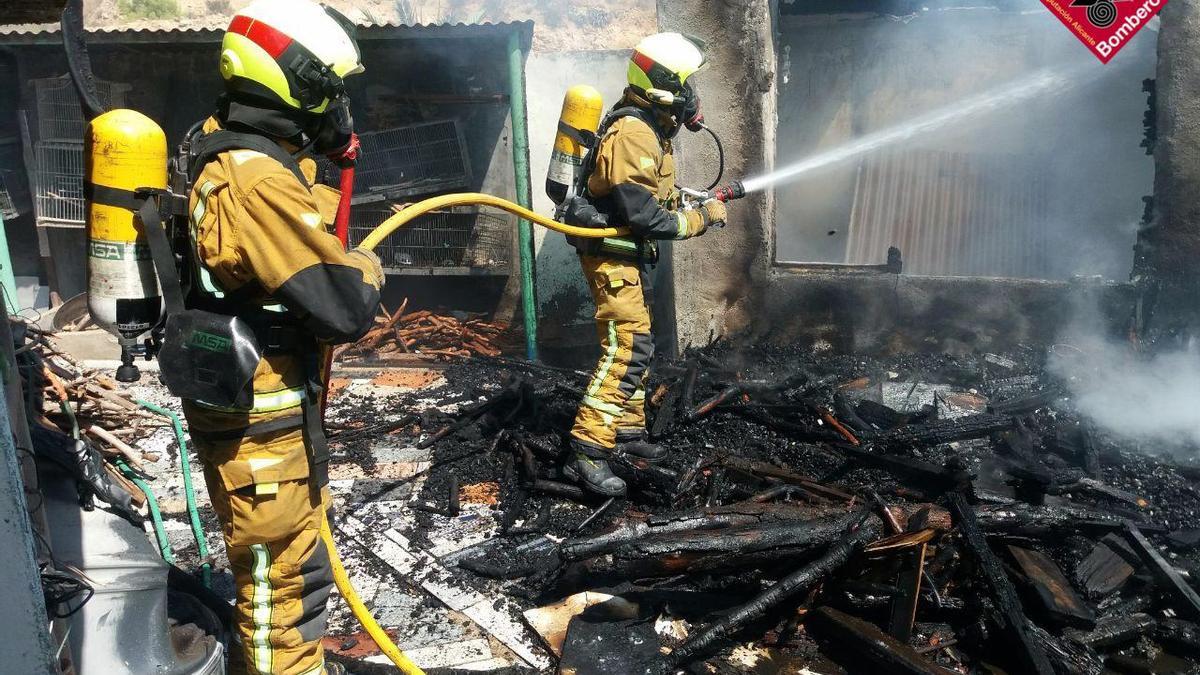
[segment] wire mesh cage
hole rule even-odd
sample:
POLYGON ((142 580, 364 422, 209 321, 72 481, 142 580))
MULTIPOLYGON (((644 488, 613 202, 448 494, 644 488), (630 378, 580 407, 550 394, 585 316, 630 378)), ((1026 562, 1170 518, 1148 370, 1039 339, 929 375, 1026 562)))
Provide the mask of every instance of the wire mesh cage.
MULTIPOLYGON (((423 269, 430 274, 479 273, 507 274, 512 254, 512 222, 510 216, 483 213, 472 207, 457 207, 450 210, 436 211, 419 217, 391 235, 375 249, 385 269, 398 273, 423 269)), ((350 230, 351 245, 358 245, 374 227, 395 212, 389 205, 363 205, 355 208, 350 230)))
POLYGON ((35 201, 37 221, 40 225, 55 226, 81 226, 85 221, 85 213, 83 189, 84 156, 82 143, 64 142, 40 142, 35 145, 36 164, 35 177, 35 201))
MULTIPOLYGON (((84 163, 83 142, 86 126, 79 100, 69 76, 32 80, 35 92, 37 111, 37 139, 34 145, 35 165, 33 172, 35 214, 39 225, 54 227, 81 227, 85 221, 83 190, 84 163)), ((130 85, 96 80, 96 87, 101 103, 108 109, 123 107, 130 85)))
POLYGON ((21 144, 18 138, 0 138, 0 214, 6 219, 12 219, 32 209, 27 179, 24 169, 21 144))
MULTIPOLYGON (((31 80, 35 93, 37 116, 37 137, 39 141, 55 141, 82 142, 86 126, 77 93, 69 76, 31 80)), ((124 107, 126 95, 132 86, 126 84, 96 80, 95 84, 99 100, 107 110, 124 107)))
POLYGON ((469 184, 471 176, 470 164, 466 149, 464 136, 456 120, 435 121, 360 134, 361 147, 355 170, 355 204, 367 203, 406 198, 462 188, 469 184))

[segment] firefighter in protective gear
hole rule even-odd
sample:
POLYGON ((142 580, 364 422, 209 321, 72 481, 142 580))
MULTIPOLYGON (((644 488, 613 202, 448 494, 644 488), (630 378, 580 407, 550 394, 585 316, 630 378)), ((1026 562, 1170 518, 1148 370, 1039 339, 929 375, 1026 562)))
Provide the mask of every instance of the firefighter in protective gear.
POLYGON ((222 526, 237 593, 235 615, 246 672, 295 675, 345 672, 338 665, 324 663, 322 643, 326 627, 326 605, 333 580, 328 554, 319 533, 327 496, 328 453, 320 423, 321 357, 329 345, 356 340, 367 331, 378 308, 384 276, 376 256, 360 249, 347 252, 327 228, 333 221, 340 193, 314 182, 316 166, 311 158, 294 159, 303 149, 334 155, 349 143, 352 127, 342 78, 363 71, 351 26, 343 17, 307 0, 256 0, 234 16, 222 43, 220 70, 226 85, 215 115, 206 121, 192 146, 223 139, 234 146, 193 160, 189 206, 192 262, 187 298, 189 306, 238 316, 252 326, 263 354, 253 378, 254 402, 250 410, 221 408, 198 401, 184 401, 184 411, 202 463, 211 499, 222 526))
POLYGON ((650 309, 650 272, 657 259, 657 240, 684 240, 704 234, 710 226, 726 222, 724 203, 712 199, 694 208, 685 208, 676 187, 672 140, 682 125, 698 129, 701 119, 699 101, 689 78, 705 64, 702 43, 678 33, 662 33, 645 38, 635 48, 629 65, 627 90, 599 127, 598 144, 585 163, 586 201, 606 217, 610 225, 630 227, 632 235, 621 238, 571 240, 579 252, 583 273, 595 301, 597 325, 602 354, 579 409, 571 433, 571 452, 564 472, 594 492, 610 497, 625 494, 625 482, 613 474, 606 459, 613 450, 654 462, 664 458, 666 450, 646 440, 643 381, 653 355, 650 309))

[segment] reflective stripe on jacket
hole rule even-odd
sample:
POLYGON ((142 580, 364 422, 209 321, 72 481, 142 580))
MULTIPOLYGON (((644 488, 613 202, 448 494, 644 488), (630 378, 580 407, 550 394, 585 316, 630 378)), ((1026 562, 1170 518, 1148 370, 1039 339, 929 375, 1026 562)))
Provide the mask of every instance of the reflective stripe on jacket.
MULTIPOLYGON (((200 291, 215 294, 239 292, 239 301, 268 313, 284 309, 318 340, 326 344, 354 341, 370 328, 379 304, 381 283, 367 258, 347 254, 328 228, 334 217, 340 192, 324 186, 313 186, 316 167, 311 158, 299 160, 308 184, 302 184, 290 170, 264 154, 249 150, 230 150, 204 166, 194 181, 189 207, 200 291)), ((272 416, 300 405, 296 397, 286 397, 288 405, 266 400, 279 392, 303 390, 305 382, 304 364, 292 354, 266 354, 260 361, 254 382, 256 401, 263 400, 264 406, 251 412, 272 416)), ((219 428, 227 425, 213 418, 211 407, 203 417, 219 428)), ((209 119, 203 128, 207 133, 220 128, 215 119, 209 119)))

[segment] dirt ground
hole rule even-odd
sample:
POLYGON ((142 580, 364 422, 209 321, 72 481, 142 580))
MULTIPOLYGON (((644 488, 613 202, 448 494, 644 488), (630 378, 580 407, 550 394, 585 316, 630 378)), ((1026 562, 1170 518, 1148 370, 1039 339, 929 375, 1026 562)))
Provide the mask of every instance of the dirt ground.
MULTIPOLYGON (((642 36, 656 31, 657 14, 655 0, 416 0, 326 0, 329 4, 357 22, 419 24, 501 22, 531 20, 535 22, 534 50, 539 51, 568 51, 629 48, 642 36)), ((144 18, 153 9, 170 0, 85 0, 85 22, 89 27, 99 29, 190 29, 223 27, 232 12, 247 4, 250 0, 177 0, 178 15, 170 18, 144 18)))

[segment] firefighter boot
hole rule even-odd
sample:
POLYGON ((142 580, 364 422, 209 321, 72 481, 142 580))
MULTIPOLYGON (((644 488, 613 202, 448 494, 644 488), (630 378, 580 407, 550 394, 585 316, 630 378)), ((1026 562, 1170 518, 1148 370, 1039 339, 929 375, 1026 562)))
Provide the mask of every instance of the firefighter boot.
POLYGON ((564 475, 572 480, 579 482, 585 488, 595 493, 608 497, 617 497, 626 495, 626 485, 624 481, 613 473, 607 461, 597 457, 589 456, 588 452, 581 451, 575 443, 571 450, 575 455, 563 468, 564 475))
POLYGON ((618 451, 635 458, 642 459, 653 464, 657 464, 666 458, 668 453, 665 447, 649 441, 644 431, 638 430, 618 430, 616 438, 618 451))

